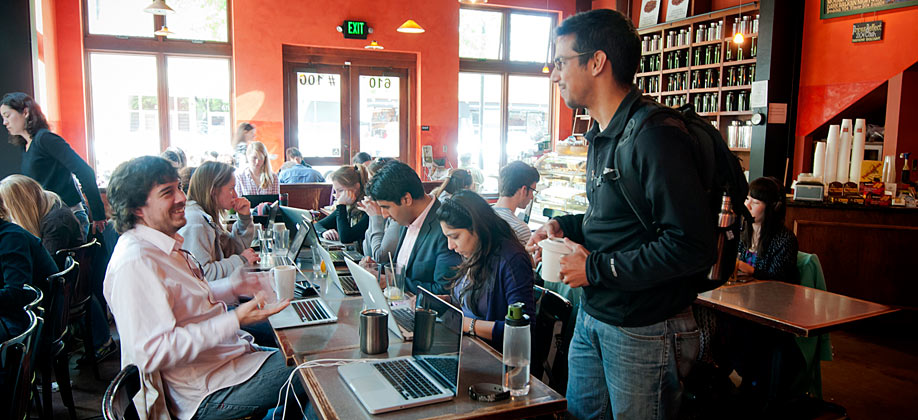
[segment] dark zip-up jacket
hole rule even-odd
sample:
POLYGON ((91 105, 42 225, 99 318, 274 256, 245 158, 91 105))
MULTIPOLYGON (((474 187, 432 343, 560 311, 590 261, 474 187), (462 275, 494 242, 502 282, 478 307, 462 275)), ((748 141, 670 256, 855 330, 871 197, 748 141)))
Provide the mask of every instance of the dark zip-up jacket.
POLYGON ((692 153, 692 143, 681 122, 669 120, 648 122, 632 141, 636 142, 632 158, 637 172, 624 176, 638 176, 651 210, 656 232, 646 230, 622 196, 622 190, 610 176, 604 176, 613 165, 613 152, 635 107, 640 105, 640 92, 633 88, 621 104, 607 127, 601 133, 596 125, 585 135, 589 142, 586 191, 589 205, 585 214, 562 216, 557 218, 566 237, 585 246, 591 252, 586 262, 586 274, 590 285, 584 288, 584 308, 591 316, 612 325, 628 327, 645 326, 665 320, 678 313, 694 301, 698 284, 705 277, 713 259, 715 238, 711 213, 692 153))

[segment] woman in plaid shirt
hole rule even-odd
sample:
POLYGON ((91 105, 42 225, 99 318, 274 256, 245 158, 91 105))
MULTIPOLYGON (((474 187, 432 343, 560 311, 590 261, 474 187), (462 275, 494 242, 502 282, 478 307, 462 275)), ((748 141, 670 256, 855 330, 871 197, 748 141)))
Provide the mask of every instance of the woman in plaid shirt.
POLYGON ((235 189, 238 196, 251 195, 279 194, 279 184, 278 177, 274 174, 269 161, 266 146, 262 143, 257 141, 248 144, 246 151, 246 156, 249 164, 247 168, 236 172, 236 184, 235 189))

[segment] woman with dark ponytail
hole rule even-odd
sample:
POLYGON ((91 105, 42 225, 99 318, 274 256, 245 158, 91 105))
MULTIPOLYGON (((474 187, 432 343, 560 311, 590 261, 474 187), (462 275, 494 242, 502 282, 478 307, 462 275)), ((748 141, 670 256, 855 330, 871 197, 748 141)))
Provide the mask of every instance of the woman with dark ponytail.
POLYGON ((796 236, 785 227, 785 197, 782 186, 773 177, 763 177, 750 182, 749 195, 744 203, 752 215, 752 220, 745 220, 738 251, 738 269, 744 275, 751 276, 757 279, 776 280, 792 283, 798 283, 798 274, 796 265, 798 246, 796 236))
POLYGON ((530 257, 518 240, 508 224, 498 216, 482 197, 470 190, 462 190, 443 201, 436 213, 450 249, 460 254, 463 259, 450 286, 450 298, 453 304, 462 308, 465 315, 462 331, 483 338, 499 351, 502 347, 505 317, 509 304, 522 301, 525 305, 525 311, 533 320, 535 312, 533 292, 534 277, 530 257))

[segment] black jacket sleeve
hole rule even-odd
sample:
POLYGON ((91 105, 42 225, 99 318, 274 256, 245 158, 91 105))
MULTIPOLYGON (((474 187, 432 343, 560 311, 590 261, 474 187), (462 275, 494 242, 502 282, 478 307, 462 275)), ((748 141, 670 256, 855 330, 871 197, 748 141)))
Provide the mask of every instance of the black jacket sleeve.
POLYGON ((91 216, 91 220, 96 221, 102 221, 106 220, 104 207, 98 187, 96 183, 96 177, 93 170, 70 146, 64 139, 57 135, 47 131, 42 137, 40 145, 47 154, 54 157, 66 168, 78 178, 84 195, 88 201, 90 208, 91 216))
POLYGON ((319 226, 324 229, 322 231, 330 229, 337 229, 337 219, 339 211, 337 209, 330 214, 316 223, 319 226))
POLYGON ((627 291, 648 290, 668 283, 676 279, 706 270, 712 262, 714 243, 705 191, 701 183, 694 160, 686 157, 692 156, 691 143, 685 132, 675 126, 661 125, 643 130, 634 140, 634 165, 637 170, 657 228, 654 238, 635 249, 605 252, 592 252, 587 259, 587 276, 591 284, 627 291))
POLYGON ((363 214, 359 221, 353 225, 350 224, 350 219, 345 205, 338 205, 335 211, 337 214, 335 219, 336 223, 336 228, 339 235, 339 241, 343 243, 350 243, 357 242, 364 239, 365 233, 369 225, 369 217, 365 214, 363 214))
POLYGON ((582 227, 583 223, 584 214, 573 214, 569 215, 559 216, 554 218, 560 225, 565 237, 579 244, 584 244, 585 240, 582 227))

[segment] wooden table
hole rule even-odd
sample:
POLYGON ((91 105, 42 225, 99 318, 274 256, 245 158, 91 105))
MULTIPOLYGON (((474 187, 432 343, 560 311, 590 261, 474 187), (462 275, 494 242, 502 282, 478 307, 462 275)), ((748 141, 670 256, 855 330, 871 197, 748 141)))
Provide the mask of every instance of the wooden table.
POLYGON ((774 281, 755 281, 748 283, 721 287, 698 295, 695 303, 798 336, 807 337, 818 335, 852 322, 898 311, 898 309, 887 306, 798 285, 774 281))
MULTIPOLYGON (((470 385, 483 382, 501 384, 502 364, 501 355, 478 339, 463 337, 460 364, 458 395, 453 400, 374 416, 368 413, 339 376, 336 367, 300 369, 299 374, 319 417, 325 419, 394 418, 404 419, 427 418, 519 418, 547 415, 566 411, 566 399, 536 378, 531 377, 531 390, 527 396, 493 403, 478 402, 470 399, 467 391, 470 385)), ((347 297, 333 284, 324 280, 318 280, 322 296, 339 318, 337 323, 279 330, 275 330, 282 351, 290 364, 325 358, 351 359, 396 357, 411 355, 411 343, 402 341, 390 331, 388 354, 368 356, 361 353, 358 341, 359 312, 363 309, 362 297, 347 297)), ((300 269, 309 277, 307 265, 299 261, 300 269)))

